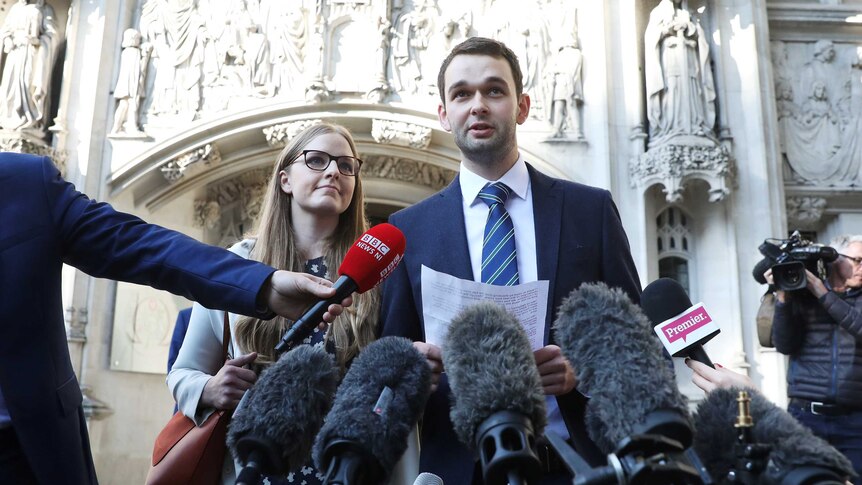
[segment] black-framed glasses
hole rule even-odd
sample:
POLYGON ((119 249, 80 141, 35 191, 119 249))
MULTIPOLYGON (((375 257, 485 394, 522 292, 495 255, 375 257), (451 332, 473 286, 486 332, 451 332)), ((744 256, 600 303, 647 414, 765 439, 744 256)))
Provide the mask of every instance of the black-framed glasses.
POLYGON ((354 176, 358 175, 363 162, 358 158, 350 156, 334 156, 326 152, 318 150, 302 150, 302 157, 305 164, 309 169, 320 172, 325 171, 329 166, 331 162, 335 161, 338 171, 345 176, 354 176))
POLYGON ((851 261, 856 265, 858 265, 862 264, 862 257, 854 257, 839 253, 839 255, 850 260, 851 261))

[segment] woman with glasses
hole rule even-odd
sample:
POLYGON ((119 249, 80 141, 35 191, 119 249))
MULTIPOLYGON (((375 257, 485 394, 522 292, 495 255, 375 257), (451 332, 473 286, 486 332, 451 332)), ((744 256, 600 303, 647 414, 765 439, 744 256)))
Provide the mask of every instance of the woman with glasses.
MULTIPOLYGON (((305 272, 333 280, 337 277, 336 270, 351 245, 369 228, 365 215, 360 170, 362 164, 350 133, 344 127, 321 123, 307 128, 292 138, 278 156, 268 183, 255 235, 235 245, 231 250, 245 257, 264 262, 278 268, 305 272)), ((262 369, 275 361, 274 348, 292 322, 280 317, 267 321, 230 313, 231 347, 232 359, 222 363, 223 312, 207 309, 195 303, 191 317, 188 332, 167 382, 181 412, 200 425, 216 409, 234 410, 245 392, 253 385, 262 369)), ((354 296, 354 303, 327 329, 316 328, 304 343, 325 346, 343 367, 365 346, 373 340, 379 302, 379 291, 373 290, 354 296)), ((310 463, 283 478, 270 477, 270 483, 320 483, 321 475, 310 463)), ((236 470, 228 453, 222 477, 224 483, 234 483, 236 470)))
MULTIPOLYGON (((862 265, 862 234, 836 237, 830 244, 839 254, 838 258, 828 265, 827 279, 821 280, 807 269, 807 288, 791 292, 777 291, 772 331, 772 339, 777 351, 790 357, 787 377, 788 411, 800 422, 844 454, 852 463, 857 475, 862 475, 862 265)), ((766 282, 773 283, 771 272, 765 274, 766 282)))

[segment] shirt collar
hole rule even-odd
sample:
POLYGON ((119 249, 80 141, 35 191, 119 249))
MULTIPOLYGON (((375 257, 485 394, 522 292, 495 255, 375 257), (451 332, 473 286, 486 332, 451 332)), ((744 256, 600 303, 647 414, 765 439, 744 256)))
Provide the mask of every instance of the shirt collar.
POLYGON ((487 180, 479 175, 469 170, 462 161, 460 165, 459 179, 463 200, 470 201, 471 206, 479 201, 478 194, 485 185, 490 182, 502 182, 510 188, 515 195, 524 200, 526 199, 530 181, 525 159, 519 155, 519 158, 513 166, 499 179, 495 181, 487 180))

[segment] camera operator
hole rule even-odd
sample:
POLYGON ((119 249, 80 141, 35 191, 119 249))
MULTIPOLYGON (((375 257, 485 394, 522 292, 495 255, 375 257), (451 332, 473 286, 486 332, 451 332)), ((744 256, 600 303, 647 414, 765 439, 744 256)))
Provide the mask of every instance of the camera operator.
MULTIPOLYGON (((772 333, 773 344, 778 351, 791 357, 787 378, 790 401, 788 410, 794 417, 847 456, 851 461, 857 474, 862 475, 862 263, 862 235, 840 236, 831 243, 840 256, 828 265, 827 278, 823 281, 806 268, 807 288, 788 292, 777 290, 772 333)), ((773 284, 772 269, 763 274, 767 282, 773 284)))

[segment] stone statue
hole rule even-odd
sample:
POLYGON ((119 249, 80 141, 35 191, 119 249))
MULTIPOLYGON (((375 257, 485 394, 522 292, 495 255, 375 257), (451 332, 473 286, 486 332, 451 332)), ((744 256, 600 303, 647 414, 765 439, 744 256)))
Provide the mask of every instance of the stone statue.
POLYGON ((201 90, 205 44, 208 41, 204 21, 195 9, 195 0, 149 0, 142 6, 141 23, 141 30, 154 45, 154 57, 158 57, 155 67, 156 72, 154 82, 151 112, 156 113, 183 113, 192 118, 201 107, 201 90))
POLYGON ((278 88, 279 93, 301 93, 303 76, 305 69, 305 50, 308 37, 308 31, 305 10, 290 7, 287 3, 280 0, 273 4, 269 13, 266 27, 270 44, 270 59, 272 64, 273 82, 278 88))
POLYGON ((20 0, 11 7, 0 30, 0 40, 2 44, 0 84, 0 127, 10 130, 32 130, 39 134, 43 133, 48 115, 48 104, 52 70, 57 40, 57 30, 53 8, 42 0, 20 0))
POLYGON ((551 83, 551 101, 550 120, 552 127, 552 138, 566 138, 565 131, 570 131, 575 140, 583 140, 584 136, 581 126, 581 105, 583 101, 583 93, 581 73, 583 60, 581 51, 577 44, 563 47, 553 54, 550 73, 551 83))
POLYGON ((119 134, 138 135, 142 134, 138 124, 138 118, 140 101, 144 94, 144 83, 151 50, 151 46, 147 44, 142 46, 140 33, 134 29, 128 29, 124 31, 119 75, 114 90, 114 98, 118 100, 111 134, 119 134))
POLYGON ((423 80, 421 56, 428 47, 434 24, 431 8, 423 3, 414 6, 413 10, 402 12, 398 17, 392 29, 392 35, 391 50, 393 63, 393 73, 399 90, 414 93, 418 92, 423 80))
POLYGON ((575 140, 584 140, 584 135, 581 126, 581 105, 583 101, 583 91, 582 72, 583 58, 577 34, 577 11, 562 4, 555 4, 558 8, 548 10, 548 33, 550 37, 550 68, 547 73, 545 101, 548 107, 546 115, 552 127, 551 139, 571 138, 575 140))
POLYGON ((715 90, 709 60, 709 47, 702 27, 682 5, 682 0, 663 0, 651 13, 645 33, 645 59, 648 117, 650 125, 650 146, 661 143, 670 138, 681 135, 689 135, 714 137, 713 130, 715 122, 715 90))

